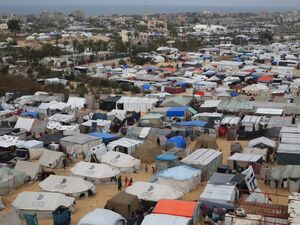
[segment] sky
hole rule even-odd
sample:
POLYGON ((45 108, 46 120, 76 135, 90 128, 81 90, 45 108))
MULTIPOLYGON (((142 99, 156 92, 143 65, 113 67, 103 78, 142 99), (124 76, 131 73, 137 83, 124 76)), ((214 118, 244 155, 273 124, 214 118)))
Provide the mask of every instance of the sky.
POLYGON ((299 0, 108 0, 110 1, 104 0, 53 0, 49 1, 45 0, 0 0, 0 11, 1 9, 1 5, 134 5, 132 4, 139 5, 182 5, 217 6, 232 6, 236 7, 243 6, 260 7, 264 6, 264 7, 268 6, 275 7, 290 7, 295 6, 299 7, 299 0))

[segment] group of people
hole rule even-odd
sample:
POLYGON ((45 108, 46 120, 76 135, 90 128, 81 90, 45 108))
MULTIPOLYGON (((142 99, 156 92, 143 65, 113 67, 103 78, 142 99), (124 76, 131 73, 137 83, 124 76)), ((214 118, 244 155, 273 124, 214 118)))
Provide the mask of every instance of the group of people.
MULTIPOLYGON (((130 179, 127 177, 125 177, 124 181, 125 187, 128 187, 132 185, 133 184, 133 180, 131 177, 130 179)), ((118 191, 121 191, 122 189, 123 184, 122 183, 122 179, 121 175, 120 175, 117 180, 118 191)))
MULTIPOLYGON (((148 173, 148 168, 149 170, 147 163, 145 166, 145 172, 148 173)), ((152 167, 152 173, 154 174, 155 173, 155 169, 152 165, 151 169, 152 167)))

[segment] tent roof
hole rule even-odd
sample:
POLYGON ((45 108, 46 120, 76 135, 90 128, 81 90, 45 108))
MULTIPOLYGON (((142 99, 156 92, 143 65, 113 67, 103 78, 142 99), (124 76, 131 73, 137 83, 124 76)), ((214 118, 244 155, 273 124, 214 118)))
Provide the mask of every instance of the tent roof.
POLYGON ((82 217, 78 223, 78 225, 116 225, 118 221, 124 220, 124 218, 119 214, 110 210, 99 208, 97 208, 95 209, 84 216, 82 217))
POLYGON ((183 195, 184 194, 171 187, 167 185, 152 183, 137 181, 139 182, 134 182, 132 186, 126 188, 126 192, 130 194, 135 195, 140 199, 148 201, 155 201, 155 202, 161 199, 180 199, 183 195))
POLYGON ((146 216, 145 215, 144 221, 143 219, 142 225, 154 225, 152 224, 159 225, 188 225, 190 221, 190 218, 176 216, 161 214, 150 214, 146 216))
POLYGON ((26 161, 18 160, 15 166, 14 170, 25 173, 26 175, 30 177, 30 179, 35 179, 40 171, 41 167, 42 166, 38 163, 26 161))
POLYGON ((201 174, 201 170, 190 167, 188 166, 183 165, 179 166, 173 167, 167 169, 160 172, 159 176, 162 177, 171 179, 178 180, 182 181, 187 180, 191 178, 200 174, 201 174))
POLYGON ((25 210, 46 211, 55 211, 59 206, 69 207, 73 205, 75 200, 74 198, 65 196, 65 195, 59 193, 41 192, 21 192, 13 202, 12 205, 15 207, 20 210, 25 210))
POLYGON ((162 214, 178 216, 183 217, 192 218, 194 214, 195 210, 197 206, 197 202, 186 201, 174 200, 167 200, 163 199, 158 201, 153 211, 153 213, 158 214, 162 214))
POLYGON ((110 166, 105 164, 101 164, 85 162, 79 162, 72 168, 70 170, 73 175, 83 177, 87 177, 97 179, 101 179, 113 177, 119 174, 120 172, 119 170, 110 166))
POLYGON ((221 156, 222 156, 223 153, 212 149, 203 149, 203 148, 195 151, 181 160, 181 162, 188 164, 197 165, 207 165, 213 161, 215 159, 221 156))
POLYGON ((19 117, 15 126, 15 128, 25 129, 27 131, 31 131, 32 128, 35 121, 35 119, 27 118, 19 117))
POLYGON ((84 192, 89 190, 95 186, 91 183, 81 178, 77 177, 60 176, 56 175, 51 175, 38 184, 42 191, 55 192, 65 194, 75 194, 84 192))
POLYGON ((117 168, 133 168, 139 160, 127 154, 119 152, 114 151, 110 151, 105 154, 101 156, 101 162, 117 168))
POLYGON ((92 141, 99 140, 99 138, 86 134, 79 133, 81 134, 77 134, 70 136, 65 137, 61 139, 61 141, 70 142, 70 143, 79 144, 85 144, 92 141))

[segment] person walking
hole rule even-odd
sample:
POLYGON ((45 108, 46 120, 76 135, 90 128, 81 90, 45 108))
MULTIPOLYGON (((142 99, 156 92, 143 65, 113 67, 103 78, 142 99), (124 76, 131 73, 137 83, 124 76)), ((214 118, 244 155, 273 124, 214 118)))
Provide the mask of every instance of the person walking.
POLYGON ((118 191, 121 191, 122 189, 122 179, 121 174, 118 178, 117 183, 118 187, 118 191))
POLYGON ((133 179, 131 177, 128 183, 128 187, 132 186, 133 182, 133 179))
POLYGON ((67 166, 67 160, 68 159, 64 158, 62 164, 63 162, 63 166, 64 172, 66 170, 67 166))
POLYGON ((125 185, 125 187, 127 187, 129 180, 127 176, 124 181, 125 185))
POLYGON ((152 168, 152 173, 155 174, 155 169, 153 165, 152 168))
POLYGON ((146 163, 145 168, 145 172, 148 173, 148 165, 146 163))

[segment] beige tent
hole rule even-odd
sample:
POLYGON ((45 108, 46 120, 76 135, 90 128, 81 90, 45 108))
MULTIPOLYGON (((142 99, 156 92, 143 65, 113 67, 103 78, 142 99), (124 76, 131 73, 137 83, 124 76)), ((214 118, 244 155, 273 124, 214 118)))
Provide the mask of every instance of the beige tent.
POLYGON ((134 218, 136 217, 136 212, 140 210, 142 210, 142 206, 138 199, 139 198, 135 195, 129 194, 125 192, 119 192, 118 194, 113 197, 109 200, 108 200, 106 204, 105 209, 108 209, 120 214, 122 216, 127 219, 134 218))
POLYGON ((37 214, 38 219, 45 218, 51 218, 52 216, 52 212, 56 210, 58 208, 62 206, 68 208, 73 211, 74 210, 73 206, 75 201, 75 199, 71 197, 68 197, 60 193, 40 192, 21 192, 13 202, 12 205, 17 213, 22 216, 25 214, 37 214))
POLYGON ((202 135, 198 138, 196 143, 193 149, 193 151, 197 150, 198 149, 205 148, 217 150, 219 149, 219 147, 216 141, 216 138, 208 134, 204 134, 202 135))
POLYGON ((58 152, 50 150, 44 149, 42 154, 40 158, 39 159, 38 163, 45 167, 54 168, 62 168, 63 164, 61 163, 63 162, 64 154, 63 152, 58 152))
POLYGON ((162 150, 156 145, 152 142, 148 140, 145 140, 143 144, 139 146, 133 154, 133 157, 138 158, 140 159, 142 163, 145 163, 150 164, 155 162, 155 160, 156 156, 161 154, 162 152, 162 150))
POLYGON ((30 179, 31 180, 32 180, 36 179, 39 173, 40 171, 41 173, 41 165, 38 163, 31 162, 27 161, 24 161, 18 160, 15 166, 14 170, 25 173, 30 179))

